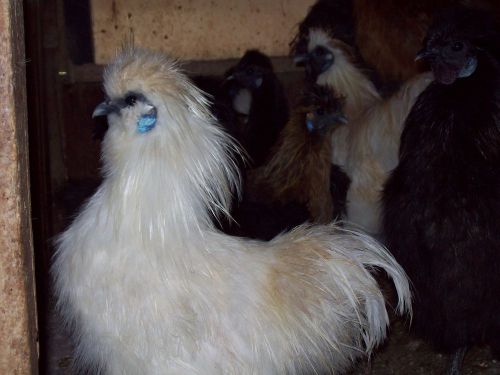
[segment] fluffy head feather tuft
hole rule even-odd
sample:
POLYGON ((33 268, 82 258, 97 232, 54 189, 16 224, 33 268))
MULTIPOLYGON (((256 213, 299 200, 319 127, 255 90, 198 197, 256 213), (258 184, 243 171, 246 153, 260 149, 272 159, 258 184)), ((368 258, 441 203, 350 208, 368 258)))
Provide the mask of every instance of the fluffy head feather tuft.
MULTIPOLYGON (((103 144, 104 169, 108 179, 117 182, 112 186, 120 186, 122 197, 121 206, 129 204, 140 188, 142 196, 151 197, 151 201, 140 204, 151 204, 151 213, 156 212, 155 207, 179 206, 184 216, 171 222, 183 223, 185 228, 195 226, 211 227, 212 218, 199 213, 208 212, 214 215, 228 212, 233 188, 239 189, 239 178, 235 164, 228 155, 234 155, 235 145, 216 123, 209 110, 207 99, 180 70, 176 62, 163 54, 140 49, 126 48, 104 72, 104 84, 107 100, 109 129, 103 144), (166 186, 164 181, 172 181, 171 185, 166 186), (185 181, 181 185, 173 181, 185 181)), ((142 219, 140 225, 165 227, 168 213, 163 213, 160 217, 142 219)))
POLYGON ((314 28, 324 30, 331 38, 338 39, 349 45, 354 45, 355 41, 355 29, 352 2, 351 0, 318 0, 310 9, 305 19, 299 25, 298 33, 290 44, 292 54, 301 53, 302 49, 307 48, 307 44, 306 40, 310 29, 314 28))
POLYGON ((359 66, 359 62, 356 56, 356 51, 350 46, 340 40, 331 38, 323 29, 310 29, 306 39, 307 43, 307 53, 304 62, 306 66, 306 70, 311 72, 310 76, 316 84, 331 86, 341 96, 345 97, 345 112, 350 121, 362 114, 364 110, 380 100, 381 98, 374 84, 365 73, 367 72, 359 66))

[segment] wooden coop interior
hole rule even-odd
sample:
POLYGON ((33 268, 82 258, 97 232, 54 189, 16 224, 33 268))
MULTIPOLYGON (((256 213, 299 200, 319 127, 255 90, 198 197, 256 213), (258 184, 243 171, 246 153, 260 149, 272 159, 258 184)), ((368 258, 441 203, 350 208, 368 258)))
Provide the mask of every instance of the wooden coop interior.
MULTIPOLYGON (((60 348, 62 338, 54 334, 58 322, 54 315, 49 272, 55 236, 64 229, 80 205, 98 186, 100 175, 100 144, 106 125, 105 119, 91 119, 93 109, 103 99, 102 74, 105 65, 111 61, 123 44, 132 39, 135 45, 164 51, 180 59, 186 72, 191 76, 221 77, 249 49, 258 49, 271 57, 275 71, 282 82, 292 106, 301 89, 304 76, 303 69, 296 67, 289 56, 289 44, 297 31, 297 25, 305 16, 314 0, 283 0, 277 1, 255 0, 45 0, 6 0, 0 6, 0 30, 3 67, 0 88, 10 109, 7 117, 2 113, 2 176, 0 182, 4 193, 2 204, 0 270, 5 270, 6 279, 0 307, 5 320, 0 327, 8 339, 0 349, 0 374, 67 374, 71 352, 60 348)), ((403 7, 415 2, 382 1, 380 7, 403 7)), ((413 73, 411 69, 387 80, 406 78, 413 73)), ((370 38, 370 34, 360 30, 361 38, 370 38)), ((402 47, 393 53, 406 53, 402 47)), ((367 7, 377 1, 365 1, 367 7)), ((377 51, 367 51, 377 57, 377 51)))

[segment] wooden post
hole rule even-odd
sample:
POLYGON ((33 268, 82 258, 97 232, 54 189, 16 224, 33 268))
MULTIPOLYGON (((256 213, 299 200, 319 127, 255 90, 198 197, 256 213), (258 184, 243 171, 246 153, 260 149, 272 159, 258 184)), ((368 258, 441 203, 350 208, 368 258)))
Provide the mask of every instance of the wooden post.
POLYGON ((30 216, 29 174, 25 67, 24 34, 22 0, 0 0, 0 187, 0 374, 37 374, 36 313, 33 276, 33 252, 30 216))

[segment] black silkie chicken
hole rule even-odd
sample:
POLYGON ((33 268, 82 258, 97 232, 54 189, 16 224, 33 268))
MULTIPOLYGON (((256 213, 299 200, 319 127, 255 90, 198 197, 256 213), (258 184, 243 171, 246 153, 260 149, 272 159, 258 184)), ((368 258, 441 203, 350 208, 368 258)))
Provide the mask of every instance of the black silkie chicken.
POLYGON ((490 344, 497 356, 500 352, 500 76, 499 52, 500 40, 497 26, 485 13, 460 7, 448 9, 437 16, 429 30, 424 50, 417 56, 428 60, 436 79, 419 97, 407 119, 401 141, 399 166, 395 170, 386 185, 383 197, 384 217, 383 225, 389 249, 407 271, 414 284, 416 295, 413 327, 419 335, 433 343, 439 350, 455 353, 449 370, 449 374, 459 374, 467 346, 485 343, 490 344))
MULTIPOLYGON (((285 92, 273 69, 271 61, 268 57, 257 50, 248 50, 238 63, 226 73, 226 79, 221 95, 223 95, 222 101, 230 99, 233 111, 238 114, 239 120, 231 123, 224 122, 231 135, 237 139, 249 156, 249 162, 252 167, 260 166, 266 159, 272 146, 276 141, 280 131, 285 125, 289 118, 289 108, 285 92)), ((216 102, 221 100, 216 96, 216 102)))

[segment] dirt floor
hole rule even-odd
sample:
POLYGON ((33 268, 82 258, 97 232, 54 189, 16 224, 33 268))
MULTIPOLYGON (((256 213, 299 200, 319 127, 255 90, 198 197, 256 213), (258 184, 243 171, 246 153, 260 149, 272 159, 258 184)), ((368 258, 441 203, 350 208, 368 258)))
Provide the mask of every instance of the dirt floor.
MULTIPOLYGON (((449 359, 448 356, 442 355, 434 352, 430 346, 423 342, 410 336, 406 327, 401 322, 397 321, 392 324, 391 331, 389 338, 383 346, 376 351, 371 363, 371 372, 366 370, 366 366, 362 364, 350 375, 441 375, 445 374, 449 359)), ((485 348, 472 348, 467 354, 464 362, 463 375, 500 375, 500 362, 493 359, 489 349, 485 348)))
MULTIPOLYGON (((348 375, 443 375, 448 362, 448 357, 436 353, 426 344, 419 340, 410 337, 405 326, 401 322, 397 321, 392 324, 390 336, 386 343, 376 351, 369 366, 362 362, 348 375)), ((500 362, 493 359, 488 348, 473 348, 466 355, 463 375, 500 375, 500 362)), ((59 333, 54 336, 50 366, 49 375, 72 375, 70 370, 71 362, 71 350, 64 335, 59 333)))

